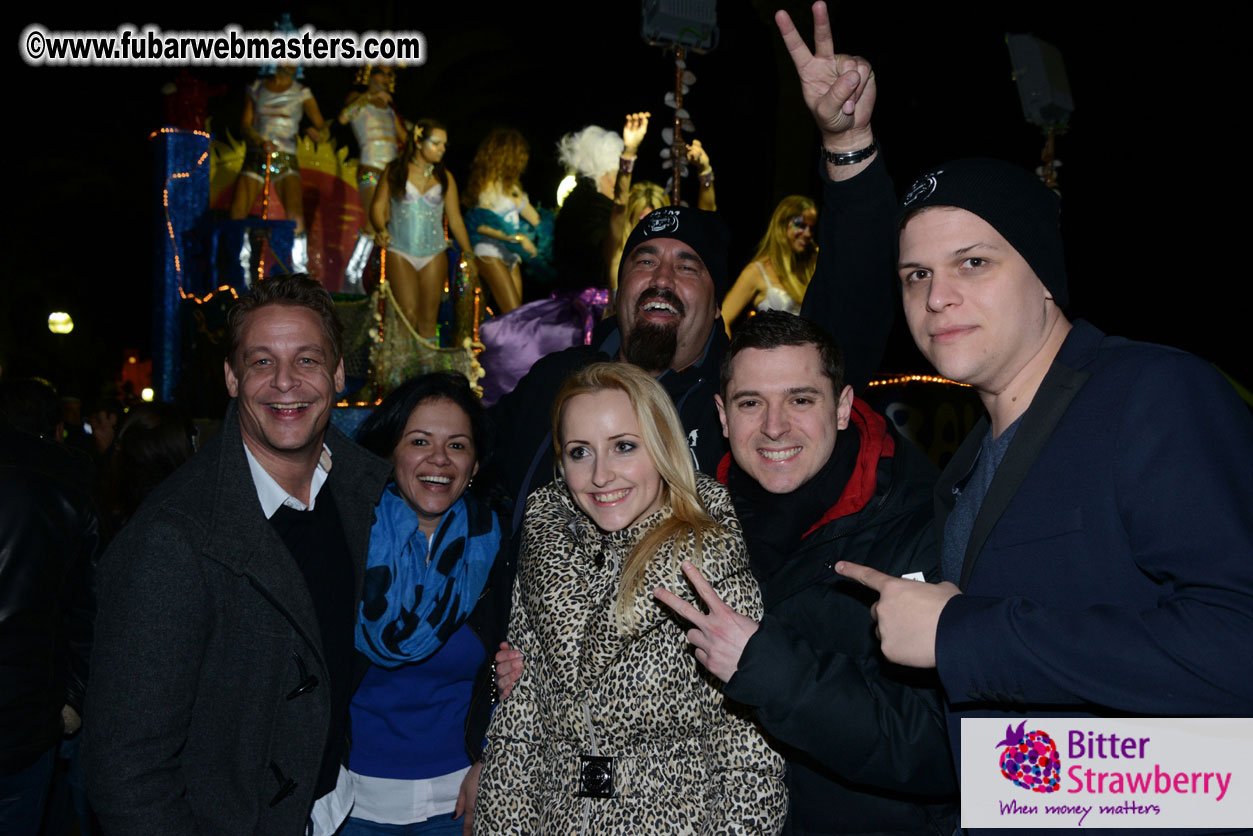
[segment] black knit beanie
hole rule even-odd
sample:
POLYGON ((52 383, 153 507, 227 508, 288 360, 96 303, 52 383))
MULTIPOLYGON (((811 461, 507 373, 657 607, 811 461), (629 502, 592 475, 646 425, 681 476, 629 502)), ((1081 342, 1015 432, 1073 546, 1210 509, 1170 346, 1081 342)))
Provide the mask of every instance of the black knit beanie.
POLYGON ((716 301, 720 302, 727 289, 727 269, 729 234, 725 225, 717 214, 699 209, 671 206, 656 209, 639 221, 625 243, 619 270, 619 286, 629 263, 629 256, 637 246, 649 239, 658 238, 676 239, 690 246, 702 260, 713 281, 716 301))
POLYGON ((919 209, 932 206, 960 208, 979 216, 1005 238, 1026 261, 1060 307, 1069 304, 1063 245, 1060 227, 1060 197, 1031 173, 1011 163, 989 158, 966 158, 948 162, 933 169, 918 179, 903 197, 897 216, 898 229, 919 209))

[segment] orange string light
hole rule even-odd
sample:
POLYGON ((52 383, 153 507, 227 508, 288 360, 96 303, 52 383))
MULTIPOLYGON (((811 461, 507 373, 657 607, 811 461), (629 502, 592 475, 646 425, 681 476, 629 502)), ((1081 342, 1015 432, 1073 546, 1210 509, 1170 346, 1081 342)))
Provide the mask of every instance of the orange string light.
MULTIPOLYGON (((185 299, 191 298, 200 304, 214 294, 209 294, 202 299, 196 299, 193 294, 186 292, 182 285, 181 262, 177 239, 169 212, 169 190, 171 181, 179 179, 189 179, 192 174, 191 170, 169 174, 163 185, 162 200, 167 230, 173 250, 174 266, 178 277, 180 298, 185 299)), ((149 141, 161 134, 168 134, 175 133, 196 135, 207 139, 211 137, 207 132, 195 130, 191 131, 182 129, 165 127, 153 132, 149 136, 149 141)), ((206 150, 197 160, 194 167, 198 168, 210 157, 206 150)))
POLYGON ((969 389, 970 384, 961 383, 936 375, 910 374, 872 380, 867 385, 868 387, 896 385, 906 383, 934 383, 952 385, 969 389))

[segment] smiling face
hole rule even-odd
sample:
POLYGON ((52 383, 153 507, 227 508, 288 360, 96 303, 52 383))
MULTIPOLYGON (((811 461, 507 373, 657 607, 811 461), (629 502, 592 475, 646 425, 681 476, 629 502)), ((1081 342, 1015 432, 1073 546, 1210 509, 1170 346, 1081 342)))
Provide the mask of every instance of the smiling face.
POLYGON ((677 239, 651 238, 638 245, 624 259, 618 295, 618 317, 627 358, 656 374, 670 367, 681 371, 699 360, 719 313, 715 298, 713 281, 703 261, 691 247, 677 239), (638 332, 642 334, 672 332, 674 340, 673 356, 665 363, 660 356, 649 357, 644 363, 631 359, 632 343, 638 332))
POLYGON ((788 241, 793 252, 800 254, 812 247, 817 221, 817 211, 813 208, 809 208, 799 215, 793 217, 788 221, 787 234, 788 241))
POLYGON ((345 386, 342 362, 334 357, 334 350, 325 336, 318 315, 304 306, 269 304, 250 311, 242 326, 237 354, 225 363, 226 386, 231 397, 237 399, 241 432, 249 449, 269 472, 276 460, 296 464, 316 463, 336 392, 345 386))
POLYGON ((396 484, 405 500, 418 516, 420 530, 427 535, 433 534, 444 513, 461 498, 478 468, 470 418, 460 406, 445 398, 428 398, 417 405, 411 413, 392 456, 396 484))
POLYGON ((442 159, 447 149, 447 134, 445 130, 439 128, 435 128, 428 131, 419 144, 418 149, 418 156, 429 164, 438 164, 442 159))
POLYGON ((627 394, 620 390, 603 390, 596 392, 576 395, 567 402, 562 410, 560 428, 562 465, 564 477, 577 505, 604 531, 611 532, 629 527, 660 509, 664 493, 664 482, 644 444, 636 413, 627 394))
POLYGON ((852 388, 846 385, 837 397, 831 379, 824 373, 818 348, 812 344, 765 349, 747 348, 734 355, 724 401, 722 395, 716 398, 724 433, 729 440, 733 457, 741 469, 772 494, 788 494, 805 484, 819 472, 832 455, 838 431, 848 428, 853 396, 852 388))
POLYGON ((910 218, 900 234, 898 272, 902 282, 904 309, 911 333, 924 356, 946 377, 972 385, 982 396, 1025 395, 1027 402, 1048 368, 1068 325, 1049 293, 1023 257, 990 224, 971 212, 949 206, 924 210, 910 218))

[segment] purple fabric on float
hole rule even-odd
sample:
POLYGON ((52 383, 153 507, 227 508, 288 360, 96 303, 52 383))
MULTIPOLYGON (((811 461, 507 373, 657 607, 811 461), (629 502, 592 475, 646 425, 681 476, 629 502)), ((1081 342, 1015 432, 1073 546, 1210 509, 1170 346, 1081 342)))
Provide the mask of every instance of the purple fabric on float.
POLYGON ((485 348, 478 358, 485 372, 482 382, 484 406, 490 406, 512 390, 538 359, 550 353, 581 344, 589 344, 594 327, 601 319, 609 303, 609 290, 589 287, 577 293, 560 294, 523 305, 509 313, 480 325, 480 339, 485 348))

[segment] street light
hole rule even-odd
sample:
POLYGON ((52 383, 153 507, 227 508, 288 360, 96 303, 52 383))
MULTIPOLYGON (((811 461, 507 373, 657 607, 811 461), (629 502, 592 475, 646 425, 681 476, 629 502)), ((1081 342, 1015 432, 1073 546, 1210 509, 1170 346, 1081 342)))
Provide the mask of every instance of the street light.
POLYGON ((48 327, 49 331, 55 334, 68 334, 73 330, 74 324, 72 319, 68 313, 57 311, 49 314, 48 319, 48 327))

